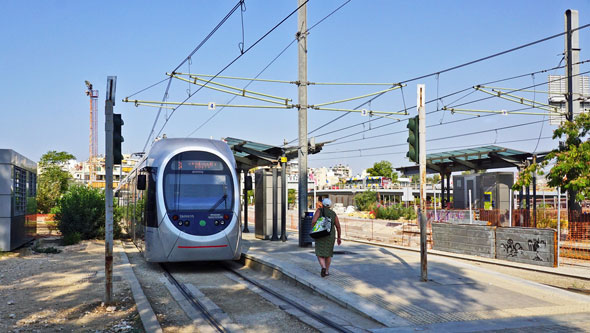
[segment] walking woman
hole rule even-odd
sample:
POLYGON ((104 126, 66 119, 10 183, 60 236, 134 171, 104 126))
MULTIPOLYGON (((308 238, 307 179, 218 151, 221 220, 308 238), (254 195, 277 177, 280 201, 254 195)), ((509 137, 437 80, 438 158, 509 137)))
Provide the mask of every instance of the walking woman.
POLYGON ((341 243, 341 229, 338 217, 335 212, 331 208, 332 204, 330 198, 325 198, 322 202, 323 208, 317 209, 313 217, 312 226, 316 223, 319 217, 324 216, 330 218, 333 224, 331 230, 330 235, 325 237, 319 238, 315 240, 315 253, 318 258, 319 263, 321 267, 321 276, 324 277, 329 275, 329 269, 331 262, 335 240, 339 246, 341 243), (335 237, 337 231, 337 238, 335 237))

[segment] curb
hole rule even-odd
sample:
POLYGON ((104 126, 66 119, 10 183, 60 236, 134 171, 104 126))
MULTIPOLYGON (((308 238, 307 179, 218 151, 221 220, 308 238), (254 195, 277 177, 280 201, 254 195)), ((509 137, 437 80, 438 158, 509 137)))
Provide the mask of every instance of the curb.
POLYGON ((263 266, 268 267, 280 273, 307 288, 322 295, 332 301, 348 309, 350 309, 387 327, 391 327, 410 326, 411 324, 404 319, 389 311, 381 308, 376 304, 367 300, 362 297, 355 294, 347 294, 346 297, 342 297, 342 289, 328 287, 318 288, 322 280, 317 279, 314 284, 314 277, 304 277, 308 272, 295 266, 287 264, 286 266, 293 266, 289 269, 284 267, 278 263, 274 263, 272 259, 264 259, 247 253, 243 253, 244 265, 249 266, 247 261, 251 261, 263 266))
MULTIPOLYGON (((542 268, 532 267, 531 265, 523 266, 527 264, 517 264, 509 262, 500 262, 497 260, 488 259, 480 257, 455 254, 453 253, 429 249, 427 253, 439 256, 465 260, 489 264, 524 270, 554 275, 564 277, 586 280, 590 281, 590 274, 587 276, 582 275, 550 271, 542 268)), ((421 250, 402 246, 387 244, 353 239, 341 238, 344 240, 364 244, 376 246, 396 249, 420 253, 421 250)))
POLYGON ((152 332, 161 333, 163 332, 155 314, 147 298, 144 293, 138 280, 134 273, 124 249, 120 244, 120 240, 113 243, 116 250, 120 255, 122 263, 121 265, 123 272, 122 271, 124 277, 130 285, 135 303, 136 301, 137 310, 139 314, 144 328, 146 332, 152 332))

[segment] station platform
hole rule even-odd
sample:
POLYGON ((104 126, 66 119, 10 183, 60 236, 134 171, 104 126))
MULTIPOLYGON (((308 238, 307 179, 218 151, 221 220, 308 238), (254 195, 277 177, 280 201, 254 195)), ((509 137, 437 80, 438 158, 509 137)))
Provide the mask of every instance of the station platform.
MULTIPOLYGON (((411 250, 378 246, 373 244, 344 241, 341 246, 335 246, 335 253, 330 270, 330 275, 324 278, 320 277, 320 266, 315 256, 313 247, 299 248, 296 233, 289 233, 287 242, 256 239, 254 233, 244 233, 243 238, 243 251, 246 261, 252 261, 270 267, 342 305, 355 310, 386 326, 375 332, 413 332, 417 331, 446 332, 463 332, 486 331, 516 332, 524 329, 535 330, 569 332, 590 331, 590 296, 574 293, 501 273, 449 257, 432 254, 428 255, 428 282, 420 282, 420 253, 411 250)), ((590 277, 589 268, 575 268, 560 267, 552 269, 571 276, 590 277)))

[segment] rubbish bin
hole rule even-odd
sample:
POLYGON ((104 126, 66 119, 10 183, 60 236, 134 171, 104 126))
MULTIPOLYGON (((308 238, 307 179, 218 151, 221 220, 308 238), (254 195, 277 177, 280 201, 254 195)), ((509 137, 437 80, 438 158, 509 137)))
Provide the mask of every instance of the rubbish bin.
POLYGON ((302 218, 301 229, 301 236, 299 242, 299 246, 303 247, 308 246, 310 246, 314 240, 309 235, 311 231, 312 223, 314 212, 312 211, 307 211, 304 218, 302 218))

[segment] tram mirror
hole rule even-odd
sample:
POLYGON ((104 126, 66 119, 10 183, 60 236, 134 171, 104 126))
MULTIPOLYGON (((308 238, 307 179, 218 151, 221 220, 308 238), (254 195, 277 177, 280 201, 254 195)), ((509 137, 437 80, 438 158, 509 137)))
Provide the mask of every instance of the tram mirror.
POLYGON ((245 180, 245 184, 244 186, 246 190, 251 190, 252 188, 252 178, 248 175, 246 175, 245 180))
POLYGON ((146 175, 138 175, 136 188, 138 189, 136 190, 145 190, 146 188, 146 175))

